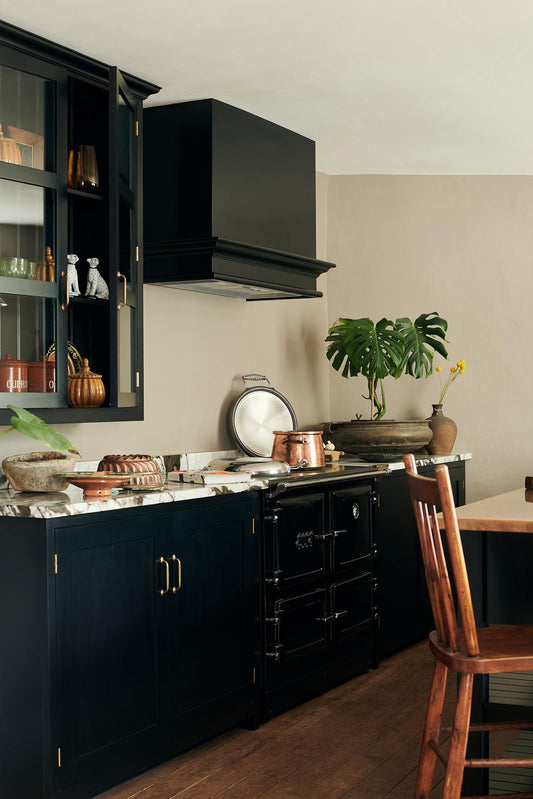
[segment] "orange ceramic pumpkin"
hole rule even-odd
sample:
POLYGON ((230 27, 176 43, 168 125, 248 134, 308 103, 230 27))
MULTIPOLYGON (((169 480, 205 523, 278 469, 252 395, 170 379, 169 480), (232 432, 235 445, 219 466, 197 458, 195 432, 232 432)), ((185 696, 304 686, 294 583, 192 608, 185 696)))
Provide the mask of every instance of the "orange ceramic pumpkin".
POLYGON ((79 372, 68 376, 68 397, 69 405, 73 407, 99 407, 105 401, 105 388, 102 380, 102 376, 91 372, 89 366, 88 358, 83 358, 82 363, 82 367, 79 372))

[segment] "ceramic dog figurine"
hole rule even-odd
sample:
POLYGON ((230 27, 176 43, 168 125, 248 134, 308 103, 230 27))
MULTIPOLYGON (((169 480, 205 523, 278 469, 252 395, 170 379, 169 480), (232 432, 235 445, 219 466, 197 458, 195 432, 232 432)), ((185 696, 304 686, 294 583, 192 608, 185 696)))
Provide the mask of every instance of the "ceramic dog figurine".
POLYGON ((109 299, 109 290, 106 282, 99 272, 98 268, 99 259, 95 257, 87 259, 89 266, 85 296, 90 296, 102 299, 109 299))
POLYGON ((67 254, 67 260, 68 264, 67 269, 67 277, 69 288, 69 292, 70 296, 79 296, 81 292, 79 288, 78 275, 76 267, 76 263, 79 261, 79 257, 75 254, 67 254))

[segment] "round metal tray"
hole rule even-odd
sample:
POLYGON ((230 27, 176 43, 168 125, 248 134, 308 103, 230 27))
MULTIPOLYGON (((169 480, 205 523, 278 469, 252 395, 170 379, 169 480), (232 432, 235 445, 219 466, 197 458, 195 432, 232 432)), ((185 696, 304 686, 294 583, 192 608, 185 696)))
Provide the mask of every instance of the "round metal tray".
POLYGON ((295 413, 291 405, 285 397, 273 388, 261 386, 247 389, 238 397, 232 407, 230 415, 230 426, 231 432, 238 446, 249 456, 270 457, 274 439, 273 430, 294 430, 298 427, 295 413))

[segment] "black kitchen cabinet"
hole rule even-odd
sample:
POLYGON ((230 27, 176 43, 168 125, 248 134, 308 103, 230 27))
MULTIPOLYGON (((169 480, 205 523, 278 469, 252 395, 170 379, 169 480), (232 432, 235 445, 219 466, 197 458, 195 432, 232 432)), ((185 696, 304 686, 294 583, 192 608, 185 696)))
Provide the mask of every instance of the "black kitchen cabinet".
MULTIPOLYGON (((392 472, 386 479, 379 481, 379 497, 376 518, 375 537, 377 552, 375 568, 378 585, 377 599, 380 621, 378 640, 380 658, 408 646, 424 637, 434 626, 427 591, 416 526, 406 481, 405 473, 403 469, 392 472)), ((448 463, 456 505, 465 504, 465 462, 448 463)), ((433 467, 420 467, 419 473, 426 476, 433 476, 433 467)))
POLYGON ((7 403, 38 410, 39 415, 51 422, 70 422, 139 419, 143 416, 142 366, 142 100, 159 88, 5 23, 0 33, 0 190, 3 200, 0 220, 0 335, 3 358, 16 362, 12 377, 0 384, 0 424, 7 424, 11 415, 7 403), (101 374, 107 395, 100 408, 68 408, 68 375, 79 370, 83 357, 88 357, 92 371, 101 374), (85 296, 89 270, 88 259, 98 258, 98 268, 109 289, 109 299, 85 296), (80 147, 94 147, 97 169, 81 168, 80 147), (77 254, 78 289, 68 281, 67 254, 77 254))
POLYGON ((168 505, 49 520, 2 518, 3 559, 0 568, 0 615, 3 634, 2 678, 0 685, 3 743, 0 753, 0 795, 18 799, 84 799, 152 765, 236 725, 257 723, 259 703, 259 542, 256 494, 252 492, 168 505))
POLYGON ((355 480, 349 483, 332 480, 319 486, 293 488, 285 492, 263 492, 264 618, 264 657, 262 687, 262 717, 266 719, 327 689, 339 682, 376 665, 376 636, 378 621, 375 596, 374 557, 374 510, 377 497, 374 480, 355 480))

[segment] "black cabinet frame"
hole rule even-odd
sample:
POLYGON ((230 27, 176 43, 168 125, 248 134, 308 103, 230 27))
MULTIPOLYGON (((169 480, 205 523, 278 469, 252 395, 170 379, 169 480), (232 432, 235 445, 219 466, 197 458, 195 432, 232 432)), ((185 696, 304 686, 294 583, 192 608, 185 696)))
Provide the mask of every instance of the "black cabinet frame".
MULTIPOLYGON (((0 179, 41 187, 55 193, 55 202, 47 202, 47 222, 46 243, 52 246, 56 267, 56 283, 0 277, 0 293, 18 293, 22 296, 48 297, 54 302, 56 354, 66 348, 74 317, 82 328, 88 312, 87 299, 82 298, 72 305, 73 311, 61 309, 66 303, 66 254, 73 251, 72 233, 67 235, 69 221, 72 229, 72 205, 79 202, 84 215, 102 214, 102 208, 108 208, 108 246, 103 232, 95 252, 107 264, 102 274, 109 285, 110 297, 107 306, 93 302, 97 312, 94 322, 100 363, 104 359, 106 403, 98 408, 71 408, 67 401, 67 357, 56 357, 56 392, 2 394, 3 402, 34 409, 46 421, 53 423, 143 419, 142 298, 142 100, 160 88, 8 24, 3 24, 0 33, 0 65, 31 74, 50 82, 54 109, 47 114, 45 163, 44 170, 0 162, 0 179), (75 84, 108 97, 107 105, 97 108, 97 114, 105 114, 109 128, 108 149, 105 160, 109 173, 100 176, 107 187, 106 197, 89 196, 85 192, 67 188, 67 156, 69 144, 68 129, 72 121, 72 99, 68 87, 75 84), (132 212, 129 239, 131 286, 133 291, 128 290, 128 302, 132 316, 130 348, 130 390, 124 394, 119 391, 118 306, 121 299, 117 283, 119 236, 118 197, 127 198, 132 212), (119 180, 118 95, 132 108, 132 157, 130 186, 123 187, 119 180), (105 320, 101 327, 96 320, 105 320)), ((8 424, 12 413, 4 407, 0 409, 0 425, 8 424)), ((82 352, 82 356, 91 357, 91 351, 82 352)), ((99 372, 98 364, 90 363, 99 372)))

